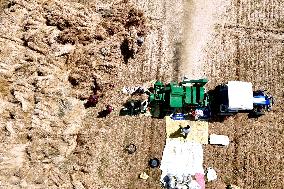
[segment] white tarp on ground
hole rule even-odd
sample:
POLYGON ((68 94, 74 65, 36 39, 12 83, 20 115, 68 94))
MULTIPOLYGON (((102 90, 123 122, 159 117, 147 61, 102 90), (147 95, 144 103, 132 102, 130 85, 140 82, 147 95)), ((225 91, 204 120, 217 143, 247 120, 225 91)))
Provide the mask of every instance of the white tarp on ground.
POLYGON ((189 141, 182 141, 178 139, 167 139, 166 142, 165 149, 164 147, 163 155, 160 168, 162 171, 161 180, 163 183, 163 179, 166 175, 170 175, 174 176, 179 180, 183 180, 184 176, 195 175, 196 173, 200 173, 204 174, 203 163, 203 151, 202 144, 197 143, 189 141))
POLYGON ((209 167, 207 170, 207 175, 206 173, 207 177, 207 181, 212 181, 217 179, 217 174, 215 170, 213 168, 209 167))
POLYGON ((224 135, 221 135, 211 134, 209 138, 209 140, 210 144, 217 145, 221 145, 228 146, 230 142, 229 137, 224 135))
POLYGON ((229 105, 229 109, 236 110, 252 110, 253 108, 253 94, 252 83, 248 82, 236 81, 229 81, 228 84, 228 91, 229 105))

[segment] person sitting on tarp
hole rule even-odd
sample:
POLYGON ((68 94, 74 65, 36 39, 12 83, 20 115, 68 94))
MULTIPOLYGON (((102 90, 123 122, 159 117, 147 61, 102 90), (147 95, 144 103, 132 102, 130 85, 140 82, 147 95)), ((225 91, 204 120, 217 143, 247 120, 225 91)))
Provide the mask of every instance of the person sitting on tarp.
POLYGON ((189 125, 185 126, 187 127, 181 127, 181 136, 182 134, 185 139, 188 135, 191 129, 189 125))

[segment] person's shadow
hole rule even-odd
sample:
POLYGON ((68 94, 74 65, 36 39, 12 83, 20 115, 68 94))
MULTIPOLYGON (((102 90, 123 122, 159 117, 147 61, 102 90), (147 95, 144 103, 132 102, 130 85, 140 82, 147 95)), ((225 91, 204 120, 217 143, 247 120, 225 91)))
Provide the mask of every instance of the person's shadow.
POLYGON ((182 136, 182 129, 181 126, 178 130, 171 134, 170 134, 169 138, 177 138, 181 137, 186 138, 183 134, 182 136))

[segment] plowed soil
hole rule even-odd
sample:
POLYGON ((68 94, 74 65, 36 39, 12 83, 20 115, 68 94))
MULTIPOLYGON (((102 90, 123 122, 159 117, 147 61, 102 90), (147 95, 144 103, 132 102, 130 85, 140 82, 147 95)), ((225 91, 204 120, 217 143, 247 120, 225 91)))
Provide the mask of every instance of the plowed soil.
POLYGON ((147 85, 157 79, 167 82, 181 79, 185 74, 190 78, 208 77, 209 81, 207 86, 210 91, 217 85, 232 80, 239 80, 252 82, 255 89, 265 89, 275 97, 275 103, 272 111, 257 119, 249 119, 246 114, 239 114, 222 122, 209 122, 209 133, 228 135, 232 143, 226 148, 204 145, 205 157, 204 166, 216 168, 218 180, 207 184, 207 188, 225 188, 227 184, 236 184, 244 188, 284 188, 283 108, 284 92, 284 21, 283 2, 279 0, 219 0, 212 2, 208 0, 173 1, 159 0, 118 0, 76 1, 12 0, 14 1, 0 1, 1 10, 0 26, 0 188, 7 188, 130 188, 160 188, 160 170, 148 168, 148 160, 153 157, 161 158, 166 136, 164 120, 155 119, 145 116, 118 116, 123 104, 132 96, 123 94, 121 90, 123 86, 147 85), (95 92, 99 95, 99 102, 96 107, 84 107, 87 98, 95 92), (98 118, 98 113, 102 111, 108 103, 114 107, 114 111, 105 118, 98 118), (124 147, 131 143, 136 144, 137 151, 130 155, 125 152, 124 147), (135 44, 137 36, 145 38, 142 47, 135 44), (138 178, 141 172, 145 172, 150 176, 147 181, 138 178))

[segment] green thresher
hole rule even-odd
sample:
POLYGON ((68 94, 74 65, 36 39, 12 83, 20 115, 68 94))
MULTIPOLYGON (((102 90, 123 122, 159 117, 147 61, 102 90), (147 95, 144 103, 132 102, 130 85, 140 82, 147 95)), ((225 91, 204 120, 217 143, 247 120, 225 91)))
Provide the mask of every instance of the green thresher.
POLYGON ((207 79, 189 80, 186 79, 179 83, 172 82, 166 85, 160 81, 158 81, 154 84, 154 88, 153 88, 149 97, 149 104, 151 109, 151 113, 153 117, 162 117, 168 114, 177 113, 181 113, 185 114, 189 113, 198 109, 202 110, 208 106, 208 100, 206 95, 204 86, 208 81, 207 79))

